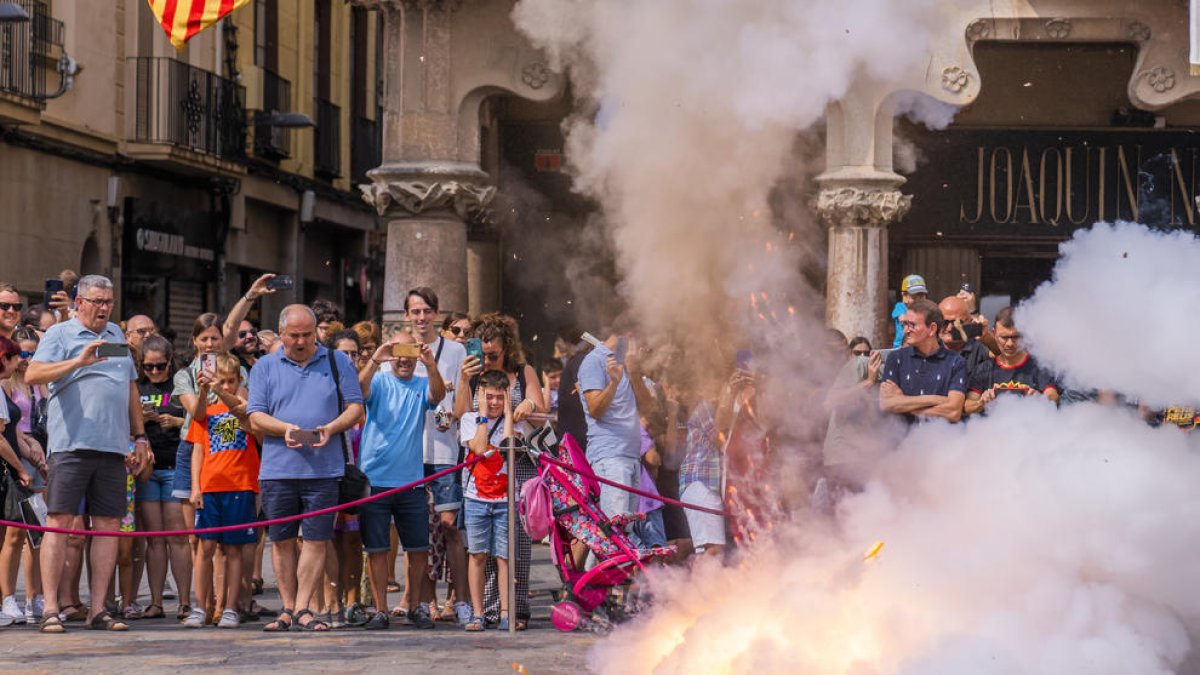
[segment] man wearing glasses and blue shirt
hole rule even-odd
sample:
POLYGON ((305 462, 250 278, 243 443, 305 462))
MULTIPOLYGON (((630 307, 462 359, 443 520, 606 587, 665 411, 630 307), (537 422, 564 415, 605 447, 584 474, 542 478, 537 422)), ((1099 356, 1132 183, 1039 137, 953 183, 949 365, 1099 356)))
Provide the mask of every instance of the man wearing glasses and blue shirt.
MULTIPOLYGON (((125 337, 118 326, 108 321, 114 305, 113 283, 103 276, 91 275, 79 279, 74 318, 50 327, 28 366, 26 381, 31 385, 48 384, 50 392, 48 410, 50 478, 47 495, 49 526, 68 529, 84 498, 94 531, 116 531, 126 510, 126 465, 138 470, 153 459, 143 425, 135 365, 126 346, 123 355, 104 358, 97 351, 107 343, 125 345, 125 337)), ((127 630, 128 626, 104 610, 102 589, 108 588, 116 566, 117 540, 112 537, 95 537, 91 543, 89 565, 92 596, 88 627, 110 630, 127 630)), ((66 552, 66 534, 47 533, 42 548, 42 569, 45 606, 42 633, 62 633, 58 588, 66 552)))
POLYGON ((943 346, 939 339, 944 321, 939 307, 929 300, 918 299, 909 304, 907 311, 901 318, 905 346, 889 354, 884 365, 884 380, 880 387, 880 407, 882 411, 901 415, 909 422, 926 421, 933 418, 942 418, 955 423, 962 418, 967 387, 966 363, 962 357, 943 346))

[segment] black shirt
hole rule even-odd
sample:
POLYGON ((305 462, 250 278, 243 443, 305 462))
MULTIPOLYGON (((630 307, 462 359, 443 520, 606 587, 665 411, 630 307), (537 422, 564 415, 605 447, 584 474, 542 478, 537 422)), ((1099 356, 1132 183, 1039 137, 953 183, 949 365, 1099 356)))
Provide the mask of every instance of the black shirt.
POLYGON ((997 395, 1011 394, 1024 395, 1031 389, 1044 393, 1051 389, 1058 391, 1059 387, 1047 369, 1041 367, 1031 355, 1027 354, 1025 359, 1015 366, 1005 366, 999 362, 999 357, 984 362, 971 371, 970 388, 972 392, 981 393, 995 386, 997 395))
POLYGON ((570 433, 585 452, 587 444, 587 423, 578 388, 578 374, 581 363, 591 350, 591 346, 583 342, 585 346, 579 349, 565 364, 560 378, 558 393, 558 427, 561 434, 570 433))
MULTIPOLYGON (((8 443, 13 451, 19 458, 20 454, 18 442, 18 425, 22 418, 21 410, 11 399, 6 391, 4 393, 4 403, 6 406, 9 419, 4 428, 3 437, 8 443)), ((7 463, 0 459, 0 464, 5 465, 1 468, 7 467, 7 463)))
MULTIPOLYGON (((180 428, 165 428, 154 422, 145 423, 145 431, 155 457, 154 470, 171 470, 175 468, 177 450, 180 442, 180 428)), ((167 381, 157 384, 144 379, 138 380, 138 387, 141 403, 154 405, 158 412, 179 417, 185 416, 182 406, 172 394, 174 387, 172 377, 167 381)))

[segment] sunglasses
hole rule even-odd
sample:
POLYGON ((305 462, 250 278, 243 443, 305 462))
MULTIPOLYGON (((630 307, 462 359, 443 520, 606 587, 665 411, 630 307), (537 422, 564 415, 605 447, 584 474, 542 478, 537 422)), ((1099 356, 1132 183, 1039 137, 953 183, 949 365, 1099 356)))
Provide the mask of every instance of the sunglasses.
POLYGON ((449 330, 453 335, 458 336, 465 335, 469 331, 469 327, 450 326, 449 330))
POLYGON ((0 311, 19 311, 23 309, 23 303, 8 303, 0 302, 0 311))
POLYGON ((251 330, 246 330, 244 331, 239 331, 238 336, 239 338, 243 338, 252 337, 257 335, 257 331, 251 330))
POLYGON ((31 358, 35 353, 31 351, 19 351, 18 356, 22 359, 26 359, 31 358))
POLYGON ((487 361, 494 361, 500 359, 500 354, 496 353, 484 353, 483 358, 487 361))
POLYGON ((167 363, 157 363, 143 362, 143 369, 147 371, 156 371, 165 370, 169 367, 167 363))

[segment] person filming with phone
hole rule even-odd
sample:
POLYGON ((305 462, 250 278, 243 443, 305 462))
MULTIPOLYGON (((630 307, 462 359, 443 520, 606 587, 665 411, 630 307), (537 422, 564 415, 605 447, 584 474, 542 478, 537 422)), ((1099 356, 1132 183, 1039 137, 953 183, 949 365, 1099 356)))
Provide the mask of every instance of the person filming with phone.
MULTIPOLYGON (((309 306, 296 304, 283 308, 277 325, 284 349, 261 358, 251 372, 247 411, 253 432, 263 437, 260 477, 262 506, 268 520, 334 507, 339 503, 339 483, 345 471, 344 435, 363 415, 363 397, 353 361, 343 353, 318 344, 316 334, 317 317, 309 306)), ((325 543, 333 539, 334 513, 271 526, 267 533, 273 544, 273 564, 284 607, 277 620, 263 628, 269 632, 288 630, 294 622, 304 630, 329 630, 328 624, 315 618, 308 604, 314 599, 325 563, 325 543), (302 533, 306 545, 299 547, 295 537, 302 533)))
MULTIPOLYGON (((39 345, 25 373, 29 385, 49 384, 50 397, 48 402, 50 466, 47 499, 49 526, 67 529, 84 499, 94 531, 117 531, 126 509, 126 464, 139 471, 154 460, 144 428, 137 378, 138 374, 121 330, 108 320, 115 304, 112 281, 96 274, 79 279, 74 318, 52 326, 39 345)), ((102 589, 108 589, 116 566, 118 542, 114 537, 96 537, 91 541, 89 565, 92 600, 87 624, 91 628, 120 631, 129 629, 125 623, 112 617, 104 608, 102 589)), ((58 592, 67 547, 67 535, 48 532, 42 546, 42 567, 45 607, 41 632, 63 633, 58 592)))

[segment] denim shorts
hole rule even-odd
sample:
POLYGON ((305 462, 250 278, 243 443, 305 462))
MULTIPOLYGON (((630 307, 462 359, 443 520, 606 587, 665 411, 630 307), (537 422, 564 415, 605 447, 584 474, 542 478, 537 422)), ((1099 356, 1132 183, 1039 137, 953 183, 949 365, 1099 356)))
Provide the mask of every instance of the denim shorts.
MULTIPOLYGON (((316 478, 312 479, 273 479, 260 481, 262 508, 268 520, 301 514, 336 506, 338 502, 340 478, 316 478)), ((327 541, 333 538, 334 513, 269 526, 268 537, 273 542, 294 539, 298 533, 307 541, 327 541)))
POLYGON ((172 494, 175 469, 155 469, 148 480, 136 482, 136 497, 139 502, 163 502, 174 501, 172 494))
MULTIPOLYGON (((196 528, 220 527, 254 522, 257 514, 256 495, 253 491, 237 491, 233 492, 217 492, 204 494, 203 508, 196 510, 196 528)), ((257 530, 253 528, 244 529, 202 534, 198 535, 201 539, 215 541, 228 545, 256 544, 258 536, 257 530)))
MULTIPOLYGON (((435 512, 457 511, 462 509, 463 494, 462 487, 458 479, 458 472, 451 472, 428 483, 433 499, 435 512)), ((442 464, 425 464, 425 476, 427 477, 449 468, 454 465, 442 464)))
POLYGON ((191 469, 193 444, 186 441, 181 441, 177 451, 175 473, 172 484, 171 497, 178 499, 187 499, 191 497, 192 483, 192 474, 191 469))
MULTIPOLYGON (((641 473, 641 465, 639 460, 628 457, 612 457, 591 462, 592 470, 598 476, 634 488, 640 487, 641 473)), ((638 512, 640 496, 617 487, 600 483, 600 507, 606 516, 610 517, 638 512)))
MULTIPOLYGON (((420 552, 429 550, 429 514, 425 487, 418 487, 363 504, 359 508, 360 529, 364 552, 377 553, 388 551, 390 547, 389 527, 393 521, 404 552, 420 552)), ((375 495, 390 489, 372 486, 370 494, 375 495)))
POLYGON ((667 543, 663 515, 663 510, 659 508, 646 513, 646 520, 633 525, 634 544, 641 548, 664 547, 667 543))
POLYGON ((487 502, 466 498, 464 508, 464 515, 468 545, 468 552, 472 554, 488 554, 503 559, 508 559, 508 510, 506 501, 494 502, 487 502))

